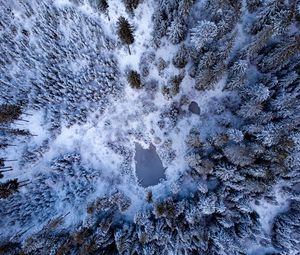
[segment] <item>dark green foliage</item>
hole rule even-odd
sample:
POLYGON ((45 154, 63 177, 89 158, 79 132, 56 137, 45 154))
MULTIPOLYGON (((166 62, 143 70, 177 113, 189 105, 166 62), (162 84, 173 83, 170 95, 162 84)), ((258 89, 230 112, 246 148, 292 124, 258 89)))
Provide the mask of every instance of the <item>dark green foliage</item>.
POLYGON ((264 53, 265 56, 258 65, 258 66, 262 72, 273 72, 280 69, 289 63, 295 55, 299 55, 300 49, 300 35, 296 36, 293 36, 285 38, 280 44, 273 48, 269 51, 266 50, 264 53))
POLYGON ((164 217, 162 216, 169 217, 174 217, 176 212, 175 204, 171 201, 163 201, 165 202, 160 202, 156 204, 155 205, 155 211, 158 217, 164 217))
POLYGON ((0 158, 0 167, 4 167, 5 165, 5 159, 4 158, 0 158))
POLYGON ((154 60, 155 60, 155 56, 154 52, 146 52, 142 54, 139 65, 139 70, 142 76, 145 77, 149 75, 150 71, 150 67, 154 60))
POLYGON ((156 65, 159 72, 161 74, 165 68, 166 69, 168 67, 169 63, 165 61, 162 57, 159 57, 156 62, 155 65, 156 65))
POLYGON ((147 204, 148 203, 152 203, 153 201, 153 196, 152 191, 148 191, 146 197, 147 204))
POLYGON ((14 180, 9 180, 4 183, 0 183, 0 199, 5 199, 12 195, 14 193, 18 192, 19 186, 19 184, 18 179, 12 179, 14 180))
POLYGON ((99 8, 102 12, 106 12, 109 6, 108 1, 109 0, 99 0, 99 8))
POLYGON ((133 13, 136 8, 138 7, 139 1, 140 0, 123 0, 123 2, 125 6, 127 11, 131 13, 133 13))
POLYGON ((0 132, 4 132, 4 133, 9 135, 24 136, 30 136, 31 134, 28 130, 16 129, 12 129, 0 128, 0 132))
POLYGON ((0 123, 6 123, 13 122, 13 121, 18 119, 22 113, 22 110, 20 106, 16 105, 0 105, 0 123))
POLYGON ((176 44, 180 43, 185 37, 187 32, 187 27, 189 15, 192 6, 195 1, 193 0, 172 1, 166 0, 158 0, 157 3, 157 7, 155 11, 153 16, 154 26, 153 35, 155 44, 159 47, 160 40, 163 36, 167 36, 171 43, 176 44))
POLYGON ((16 242, 9 241, 2 244, 0 244, 0 254, 7 255, 15 255, 24 254, 22 253, 21 252, 21 244, 16 242))
POLYGON ((137 71, 131 70, 130 70, 127 76, 127 79, 129 83, 132 88, 138 89, 142 88, 142 84, 140 75, 137 71))
POLYGON ((171 95, 174 96, 178 94, 180 89, 180 85, 185 76, 185 73, 183 72, 177 75, 172 76, 169 80, 168 83, 169 81, 171 95))
POLYGON ((9 146, 13 146, 11 144, 3 143, 0 144, 0 149, 4 149, 9 146))
POLYGON ((275 218, 272 228, 272 242, 275 247, 284 254, 287 253, 292 253, 296 254, 300 252, 299 240, 300 236, 300 212, 299 207, 300 205, 298 200, 292 200, 288 210, 281 213, 275 218))
POLYGON ((247 7, 250 13, 252 13, 256 11, 257 9, 258 11, 258 8, 262 6, 262 1, 260 0, 247 0, 246 3, 247 3, 247 7))
POLYGON ((133 30, 132 26, 131 26, 126 18, 122 17, 121 16, 118 20, 117 25, 117 33, 120 39, 123 44, 127 44, 128 46, 129 54, 131 54, 130 50, 129 45, 134 43, 134 39, 133 30))
POLYGON ((109 7, 108 0, 99 0, 98 7, 101 12, 108 16, 109 21, 110 19, 108 15, 108 9, 109 7))
POLYGON ((179 49, 176 54, 173 58, 172 62, 175 67, 180 68, 184 68, 188 62, 189 58, 189 52, 188 48, 184 45, 182 45, 179 49))

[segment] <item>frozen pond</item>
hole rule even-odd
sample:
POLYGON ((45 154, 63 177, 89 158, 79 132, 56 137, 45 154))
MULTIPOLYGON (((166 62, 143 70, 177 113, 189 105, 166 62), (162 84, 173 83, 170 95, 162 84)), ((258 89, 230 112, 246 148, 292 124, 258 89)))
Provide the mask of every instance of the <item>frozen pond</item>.
POLYGON ((195 114, 200 115, 200 109, 198 105, 195 101, 192 101, 189 106, 189 111, 195 114))
POLYGON ((165 177, 165 170, 159 157, 153 144, 150 145, 149 149, 144 149, 140 144, 136 143, 135 146, 136 153, 135 154, 136 170, 136 174, 139 181, 142 186, 145 187, 152 186, 158 184, 160 179, 165 177))

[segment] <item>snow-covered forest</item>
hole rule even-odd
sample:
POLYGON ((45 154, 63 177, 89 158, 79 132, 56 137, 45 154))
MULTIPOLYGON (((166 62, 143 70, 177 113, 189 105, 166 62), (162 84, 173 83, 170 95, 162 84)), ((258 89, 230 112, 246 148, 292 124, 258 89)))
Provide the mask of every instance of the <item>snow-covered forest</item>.
POLYGON ((255 255, 300 255, 300 4, 298 0, 0 0, 0 254, 7 255, 255 255))

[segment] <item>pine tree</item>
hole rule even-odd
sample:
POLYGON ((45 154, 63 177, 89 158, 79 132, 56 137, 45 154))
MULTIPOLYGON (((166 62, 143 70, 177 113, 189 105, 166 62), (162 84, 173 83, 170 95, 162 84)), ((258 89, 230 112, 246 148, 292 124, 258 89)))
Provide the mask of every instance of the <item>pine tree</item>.
POLYGON ((7 123, 15 121, 13 120, 18 120, 22 113, 22 110, 20 106, 16 105, 0 105, 0 123, 7 123))
POLYGON ((240 60, 238 61, 237 61, 229 68, 227 81, 226 84, 226 88, 232 90, 243 87, 246 81, 246 77, 248 68, 248 62, 244 60, 240 60))
POLYGON ((151 64, 153 63, 155 59, 155 55, 154 52, 150 51, 152 52, 144 52, 141 56, 139 64, 139 70, 142 76, 145 77, 149 75, 150 71, 151 64))
POLYGON ((179 49, 175 56, 173 58, 172 62, 175 67, 180 68, 184 68, 188 62, 189 56, 189 51, 185 45, 182 45, 179 49))
POLYGON ((17 179, 12 179, 14 180, 9 180, 4 183, 0 183, 0 198, 4 199, 7 198, 13 194, 13 193, 18 192, 18 191, 20 184, 17 179))
POLYGON ((130 25, 127 19, 121 16, 118 20, 117 25, 117 33, 122 43, 127 44, 129 53, 130 55, 131 53, 129 45, 134 43, 134 39, 133 30, 132 26, 130 25))
POLYGON ((229 144, 223 150, 224 154, 230 162, 238 166, 244 166, 249 165, 254 162, 253 156, 249 150, 245 145, 229 144))
POLYGON ((167 32, 168 39, 170 40, 172 44, 177 44, 181 42, 184 38, 186 33, 186 26, 180 18, 176 18, 171 24, 168 29, 167 32))
POLYGON ((299 56, 300 48, 300 35, 295 35, 293 36, 287 37, 276 47, 272 51, 267 53, 266 55, 258 65, 258 66, 262 72, 268 72, 278 70, 289 63, 293 56, 298 54, 299 56))
POLYGON ((140 89, 142 86, 140 75, 137 71, 131 70, 128 74, 127 79, 129 83, 132 88, 140 89))
POLYGON ((206 21, 202 21, 198 22, 197 26, 192 29, 191 30, 191 42, 198 51, 207 43, 211 42, 212 41, 214 37, 216 37, 218 30, 217 32, 217 27, 215 23, 214 22, 206 21))
POLYGON ((247 3, 247 7, 250 13, 251 13, 255 12, 258 8, 262 6, 262 1, 260 0, 247 0, 246 3, 247 3))
POLYGON ((98 7, 100 11, 106 15, 107 15, 109 22, 110 20, 110 18, 108 13, 109 3, 108 5, 108 0, 99 0, 99 4, 97 5, 100 7, 98 7))
POLYGON ((300 218, 299 201, 295 200, 292 200, 288 209, 288 210, 281 213, 276 217, 272 226, 272 243, 281 253, 279 254, 299 254, 300 250, 299 240, 300 236, 300 218))
POLYGON ((134 11, 137 7, 139 3, 139 0, 123 0, 125 6, 128 11, 133 14, 134 11))

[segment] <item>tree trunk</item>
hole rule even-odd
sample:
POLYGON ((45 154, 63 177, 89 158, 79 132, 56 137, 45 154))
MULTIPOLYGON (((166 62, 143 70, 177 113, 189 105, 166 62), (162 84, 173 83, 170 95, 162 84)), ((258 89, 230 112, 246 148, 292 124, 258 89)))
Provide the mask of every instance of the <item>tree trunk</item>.
POLYGON ((0 173, 9 172, 14 170, 12 169, 9 169, 5 170, 0 170, 0 173))
POLYGON ((130 47, 129 44, 127 44, 128 48, 129 55, 131 55, 130 47))
POLYGON ((20 119, 16 119, 19 121, 30 122, 28 120, 20 119))
POLYGON ((6 167, 0 167, 0 170, 12 169, 12 167, 10 166, 6 167))

